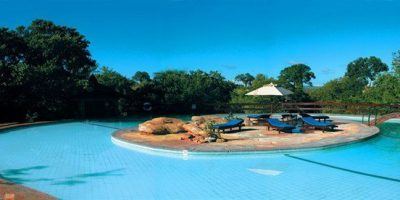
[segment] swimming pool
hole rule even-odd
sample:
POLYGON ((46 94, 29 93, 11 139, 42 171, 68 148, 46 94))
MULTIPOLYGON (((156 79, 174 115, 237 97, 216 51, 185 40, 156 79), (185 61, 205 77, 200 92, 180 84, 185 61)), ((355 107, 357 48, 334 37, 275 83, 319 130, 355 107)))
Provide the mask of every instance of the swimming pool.
POLYGON ((392 120, 381 125, 381 135, 367 141, 346 146, 315 151, 265 154, 200 156, 174 157, 153 155, 125 149, 113 144, 110 139, 111 133, 120 128, 135 126, 145 118, 137 118, 131 121, 90 121, 61 123, 4 131, 0 135, 0 175, 7 179, 66 200, 73 199, 400 199, 400 120, 392 120))

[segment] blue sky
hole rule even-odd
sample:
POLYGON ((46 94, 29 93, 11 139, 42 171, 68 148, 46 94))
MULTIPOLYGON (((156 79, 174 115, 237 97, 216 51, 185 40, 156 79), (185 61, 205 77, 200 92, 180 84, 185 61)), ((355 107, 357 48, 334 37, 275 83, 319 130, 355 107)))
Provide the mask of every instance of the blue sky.
POLYGON ((170 69, 192 70, 197 69, 219 71, 230 80, 238 74, 247 72, 254 74, 260 73, 275 77, 285 67, 295 63, 304 63, 310 65, 317 77, 313 82, 316 86, 344 74, 347 63, 359 57, 375 55, 381 58, 387 63, 391 63, 392 53, 400 49, 400 1, 392 0, 233 0, 147 0, 140 1, 112 0, 38 0, 34 1, 22 0, 0 0, 0 26, 13 28, 19 25, 27 25, 34 19, 40 18, 50 20, 56 23, 77 28, 91 42, 90 51, 100 66, 108 66, 130 78, 138 70, 152 72, 170 69))

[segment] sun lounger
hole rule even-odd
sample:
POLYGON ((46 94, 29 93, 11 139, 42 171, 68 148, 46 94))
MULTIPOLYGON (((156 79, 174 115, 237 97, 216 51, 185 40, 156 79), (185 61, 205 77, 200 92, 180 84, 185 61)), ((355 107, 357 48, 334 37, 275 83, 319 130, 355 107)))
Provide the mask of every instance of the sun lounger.
POLYGON ((266 119, 270 117, 270 114, 253 114, 246 116, 251 119, 266 119))
POLYGON ((280 133, 281 131, 286 132, 290 132, 294 129, 296 128, 296 127, 280 121, 278 119, 270 118, 268 119, 267 120, 267 126, 269 131, 271 127, 272 128, 275 128, 280 133))
POLYGON ((270 117, 270 114, 250 114, 252 115, 248 115, 247 117, 250 121, 254 122, 252 121, 256 121, 258 123, 263 122, 270 117))
POLYGON ((295 114, 290 114, 292 113, 288 114, 282 114, 281 116, 281 120, 284 121, 288 121, 293 120, 297 118, 297 115, 295 114))
POLYGON ((302 121, 305 122, 303 123, 310 127, 319 128, 323 130, 323 133, 326 130, 334 130, 337 126, 329 122, 321 122, 317 121, 312 117, 302 117, 302 121))
POLYGON ((329 116, 323 115, 310 115, 306 113, 301 113, 299 114, 303 117, 311 117, 319 121, 320 122, 322 120, 325 122, 329 120, 329 116))
POLYGON ((241 128, 243 124, 244 120, 242 119, 235 119, 228 121, 229 122, 223 124, 219 124, 213 125, 213 131, 217 130, 219 132, 221 129, 225 134, 225 130, 228 129, 232 130, 232 128, 238 127, 240 132, 241 130, 241 128))

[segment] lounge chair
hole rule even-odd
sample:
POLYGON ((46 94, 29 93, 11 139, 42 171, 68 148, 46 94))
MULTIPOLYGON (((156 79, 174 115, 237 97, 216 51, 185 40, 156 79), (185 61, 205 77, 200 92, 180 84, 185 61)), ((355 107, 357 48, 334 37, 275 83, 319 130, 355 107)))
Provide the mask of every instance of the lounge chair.
POLYGON ((213 128, 213 131, 217 130, 219 132, 221 130, 222 130, 224 134, 225 133, 225 129, 229 129, 232 130, 232 128, 238 127, 240 132, 241 130, 241 128, 243 124, 244 120, 242 119, 234 119, 229 121, 228 122, 223 124, 219 124, 213 125, 212 130, 213 128))
POLYGON ((248 115, 247 117, 251 122, 251 119, 253 119, 259 123, 262 121, 264 121, 270 117, 272 115, 268 114, 250 114, 252 115, 248 115))
POLYGON ((283 114, 281 115, 281 119, 282 121, 286 121, 293 120, 297 118, 297 115, 295 114, 288 113, 290 114, 283 114))
POLYGON ((280 133, 281 131, 291 133, 293 129, 297 128, 296 127, 280 121, 278 119, 271 118, 267 119, 267 127, 269 131, 271 127, 276 129, 280 133))
POLYGON ((323 115, 310 115, 306 113, 300 113, 300 116, 303 117, 311 117, 319 121, 320 122, 322 120, 325 122, 329 120, 329 116, 323 115))
POLYGON ((338 126, 328 122, 321 122, 317 121, 312 117, 302 117, 302 120, 306 125, 311 127, 318 128, 322 129, 323 133, 326 130, 333 130, 338 126))

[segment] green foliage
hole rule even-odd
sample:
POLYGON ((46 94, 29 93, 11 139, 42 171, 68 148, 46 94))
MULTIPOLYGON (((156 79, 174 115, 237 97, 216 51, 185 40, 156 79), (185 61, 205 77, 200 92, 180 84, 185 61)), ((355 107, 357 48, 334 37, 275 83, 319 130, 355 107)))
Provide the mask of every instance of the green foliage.
POLYGON ((400 76, 398 76, 393 73, 384 73, 386 74, 379 75, 375 81, 374 81, 373 85, 366 90, 363 95, 364 99, 370 102, 379 103, 400 103, 400 76))
POLYGON ((304 92, 304 84, 309 85, 307 86, 312 86, 312 84, 311 80, 315 78, 315 74, 312 72, 310 67, 304 64, 295 64, 285 68, 281 71, 278 80, 279 78, 279 85, 280 85, 294 92, 293 96, 292 94, 292 99, 296 101, 308 101, 309 99, 308 95, 304 92))
POLYGON ((23 38, 18 35, 15 31, 11 31, 5 28, 0 28, 0 42, 1 40, 0 47, 0 86, 5 87, 14 87, 18 86, 23 85, 27 78, 26 76, 28 68, 26 64, 20 61, 23 60, 27 46, 23 38))
MULTIPOLYGON (((156 73, 153 79, 155 86, 161 94, 160 102, 165 104, 180 105, 179 109, 183 110, 193 104, 201 105, 214 104, 222 104, 230 101, 230 94, 235 86, 232 82, 226 80, 220 73, 212 71, 208 73, 200 70, 187 72, 174 70, 167 71, 156 73)), ((200 106, 199 109, 203 109, 200 106)))
MULTIPOLYGON (((348 65, 346 74, 341 78, 330 81, 323 86, 319 88, 309 91, 310 96, 315 100, 324 101, 356 102, 394 103, 399 103, 397 91, 399 91, 400 85, 395 72, 391 73, 383 73, 388 70, 388 66, 378 58, 374 57, 369 57, 367 58, 359 58, 349 63, 348 65)), ((393 63, 396 64, 397 57, 395 57, 393 63)))
POLYGON ((277 83, 277 80, 271 77, 268 77, 263 74, 257 74, 253 82, 252 81, 251 90, 253 90, 259 88, 270 83, 277 83))
POLYGON ((150 76, 147 72, 143 71, 139 71, 137 72, 136 72, 132 78, 132 80, 139 83, 148 82, 151 80, 150 77, 150 76))
POLYGON ((328 101, 349 102, 357 102, 361 100, 360 95, 361 97, 365 85, 364 81, 360 79, 353 79, 349 77, 345 76, 344 77, 332 80, 326 83, 324 86, 317 88, 309 90, 308 92, 312 99, 320 101, 328 101))
POLYGON ((1 72, 0 81, 2 97, 6 99, 3 104, 2 107, 12 110, 16 117, 22 117, 29 113, 38 113, 39 117, 46 118, 51 118, 63 116, 66 117, 74 113, 69 104, 74 97, 80 93, 85 86, 90 75, 96 69, 96 63, 91 57, 88 50, 89 42, 78 32, 74 29, 63 26, 58 26, 51 22, 42 20, 35 20, 27 27, 18 27, 16 30, 0 29, 0 37, 1 41, 0 46, 0 70, 1 72))
POLYGON ((379 58, 372 56, 371 57, 359 58, 349 63, 347 67, 347 73, 344 75, 353 79, 359 79, 363 80, 367 83, 374 81, 377 76, 378 75, 382 72, 387 71, 389 70, 388 66, 384 63, 379 58))
POLYGON ((235 81, 237 81, 243 83, 245 87, 251 86, 253 81, 256 79, 250 74, 248 73, 244 73, 246 74, 240 74, 235 77, 235 81))
POLYGON ((101 72, 97 74, 96 73, 97 82, 101 84, 114 90, 119 93, 124 95, 128 95, 131 91, 131 81, 117 72, 105 66, 101 68, 101 72))
MULTIPOLYGON (((258 104, 264 106, 265 110, 261 109, 259 109, 245 108, 244 111, 248 113, 260 113, 271 112, 271 105, 275 105, 279 102, 280 102, 284 101, 284 97, 274 96, 250 96, 244 95, 247 93, 263 86, 272 83, 277 83, 277 80, 273 78, 265 76, 266 75, 261 74, 257 74, 251 86, 247 87, 239 87, 235 88, 231 94, 232 100, 231 98, 231 103, 234 104, 258 104)), ((241 107, 235 110, 242 111, 241 107)), ((278 108, 272 106, 273 110, 277 109, 278 108)))
POLYGON ((398 76, 400 76, 400 50, 399 50, 393 54, 393 62, 392 60, 393 69, 394 73, 398 76))
POLYGON ((214 129, 213 128, 213 127, 216 123, 215 122, 210 120, 211 121, 206 121, 205 127, 204 129, 205 131, 209 137, 214 135, 218 137, 216 138, 220 138, 220 134, 219 133, 215 133, 214 129))
POLYGON ((246 96, 245 94, 262 86, 273 82, 294 92, 293 99, 297 101, 306 101, 311 100, 324 101, 392 103, 399 103, 400 95, 400 51, 393 54, 393 70, 388 72, 388 66, 376 57, 359 58, 348 64, 345 76, 328 82, 322 87, 308 89, 306 94, 304 85, 312 86, 312 80, 316 77, 309 66, 302 64, 295 64, 282 70, 277 80, 259 73, 254 77, 248 73, 238 75, 234 79, 242 84, 237 85, 226 79, 218 72, 186 71, 169 70, 155 73, 153 80, 146 71, 138 71, 129 79, 110 68, 104 67, 96 71, 96 62, 92 59, 88 49, 90 43, 76 29, 57 25, 49 21, 41 20, 36 20, 26 27, 21 26, 13 30, 5 28, 0 28, 0 108, 5 115, 0 115, 0 120, 24 119, 28 120, 45 119, 72 118, 76 117, 79 110, 85 110, 83 102, 89 101, 86 105, 86 110, 96 111, 94 117, 110 114, 109 116, 121 115, 125 116, 133 112, 141 112, 143 103, 148 102, 166 112, 192 112, 191 105, 196 103, 198 112, 214 112, 220 107, 226 106, 228 102, 267 105, 271 106, 266 110, 253 110, 248 112, 261 112, 278 111, 277 103, 283 101, 284 97, 246 96))

